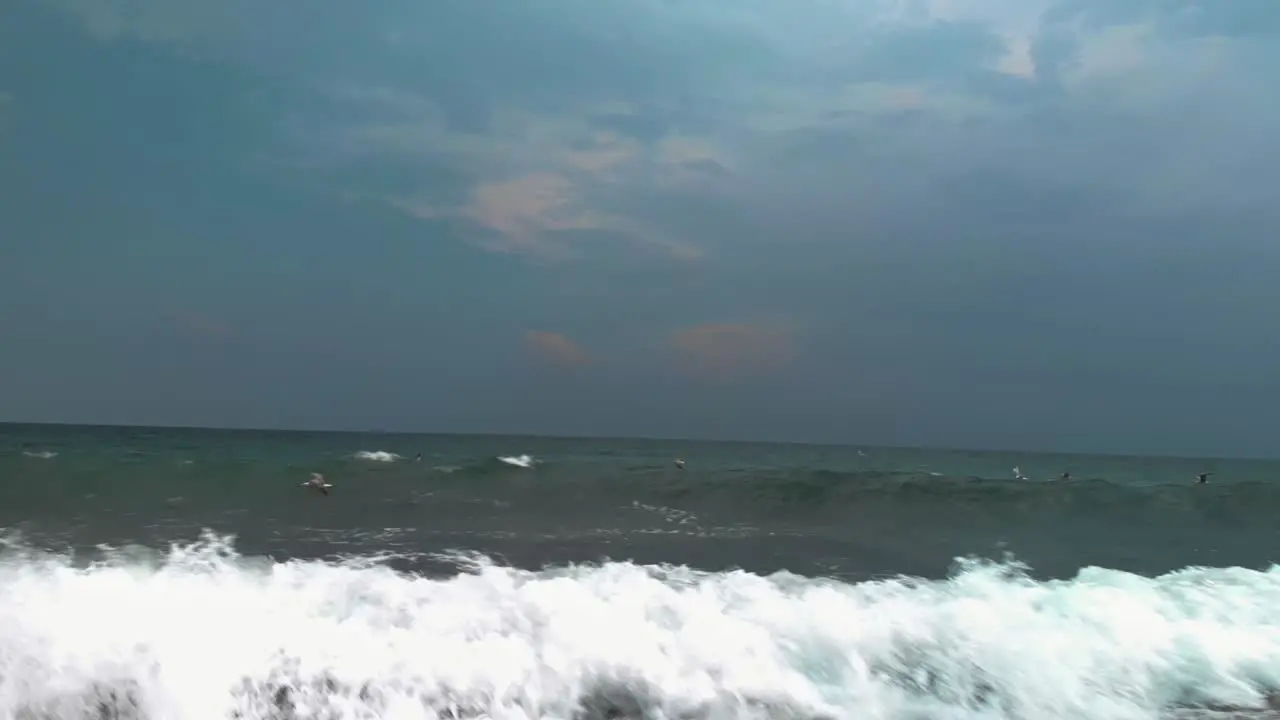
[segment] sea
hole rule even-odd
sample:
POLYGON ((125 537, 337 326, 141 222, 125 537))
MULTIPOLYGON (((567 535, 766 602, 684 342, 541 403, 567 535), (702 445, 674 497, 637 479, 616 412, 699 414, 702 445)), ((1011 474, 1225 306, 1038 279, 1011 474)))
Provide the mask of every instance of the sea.
POLYGON ((0 424, 0 718, 17 720, 410 719, 720 720, 759 719, 846 720, 1275 718, 1280 697, 1280 462, 1200 458, 1164 458, 656 440, 282 432, 0 424), (333 486, 326 495, 302 485, 315 471, 333 486))

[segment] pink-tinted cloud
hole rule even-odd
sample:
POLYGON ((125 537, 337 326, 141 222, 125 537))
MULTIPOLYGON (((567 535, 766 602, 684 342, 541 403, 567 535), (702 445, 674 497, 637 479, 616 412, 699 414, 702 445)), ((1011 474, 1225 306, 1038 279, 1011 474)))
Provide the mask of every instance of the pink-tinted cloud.
POLYGON ((525 348, 533 357, 546 364, 562 368, 580 367, 592 363, 592 358, 581 346, 559 333, 542 331, 530 331, 525 334, 524 341, 525 348))
POLYGON ((549 250, 542 240, 542 234, 549 231, 608 229, 613 220, 580 207, 573 182, 562 176, 552 173, 538 173, 506 181, 482 184, 475 189, 471 203, 464 213, 481 225, 499 233, 503 240, 491 249, 511 251, 549 250))
POLYGON ((732 323, 728 324, 706 324, 682 328, 671 335, 671 343, 683 368, 701 375, 718 378, 731 378, 774 371, 789 362, 792 355, 790 330, 774 325, 732 323))

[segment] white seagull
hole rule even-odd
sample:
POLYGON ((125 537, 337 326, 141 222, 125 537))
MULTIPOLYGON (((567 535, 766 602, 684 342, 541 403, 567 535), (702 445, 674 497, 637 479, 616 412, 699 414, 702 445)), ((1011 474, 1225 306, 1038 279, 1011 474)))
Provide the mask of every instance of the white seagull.
POLYGON ((317 490, 327 496, 329 493, 329 489, 334 486, 326 482, 322 474, 313 472, 310 479, 308 481, 301 483, 300 487, 309 487, 317 490))

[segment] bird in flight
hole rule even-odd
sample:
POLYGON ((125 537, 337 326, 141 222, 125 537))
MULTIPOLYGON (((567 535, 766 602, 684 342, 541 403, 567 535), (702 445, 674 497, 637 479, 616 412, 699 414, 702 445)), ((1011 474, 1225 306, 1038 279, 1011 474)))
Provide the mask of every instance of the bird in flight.
POLYGON ((326 482, 323 476, 319 473, 312 473, 311 478, 307 481, 301 483, 301 487, 308 487, 316 490, 325 495, 329 495, 329 489, 334 486, 326 482))

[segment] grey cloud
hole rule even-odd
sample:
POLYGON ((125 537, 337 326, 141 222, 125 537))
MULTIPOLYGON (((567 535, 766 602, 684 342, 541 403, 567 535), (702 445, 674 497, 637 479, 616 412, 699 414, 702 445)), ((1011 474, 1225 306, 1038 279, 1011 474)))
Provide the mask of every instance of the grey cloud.
MULTIPOLYGON (((645 236, 643 219, 616 216, 618 207, 596 206, 612 187, 641 189, 672 181, 662 166, 664 139, 683 133, 722 154, 683 164, 686 179, 703 165, 703 181, 682 185, 685 194, 720 191, 736 176, 752 176, 765 194, 796 183, 866 187, 854 194, 879 207, 908 201, 930 183, 893 168, 927 163, 930 174, 953 175, 974 164, 1006 164, 1010 173, 1041 172, 1018 158, 1018 147, 1061 137, 1038 116, 1075 113, 1074 125, 1094 125, 1112 96, 1074 98, 1062 82, 1133 71, 1164 45, 1187 37, 1180 27, 1239 27, 1250 10, 1184 2, 1181 6, 1067 1, 1055 4, 880 2, 854 8, 818 2, 675 5, 646 2, 618 6, 584 3, 482 7, 470 3, 392 4, 359 13, 342 4, 322 3, 301 26, 295 17, 236 2, 212 9, 198 3, 89 4, 74 0, 52 0, 104 37, 134 36, 237 58, 267 72, 291 71, 316 91, 318 100, 292 109, 289 127, 309 165, 325 167, 343 193, 358 187, 420 217, 495 218, 474 208, 492 188, 557 187, 559 196, 520 200, 531 232, 594 229, 645 236), (1025 45, 1027 68, 1009 67, 1007 55, 1025 45), (815 147, 815 156, 801 162, 797 144, 815 147), (554 206, 560 216, 532 218, 554 206), (230 21, 252 14, 253 25, 230 21), (775 182, 758 179, 767 170, 775 182)), ((1139 202, 1175 202, 1196 188, 1170 186, 1139 202)), ((699 242, 667 227, 667 245, 690 248, 699 242)), ((514 225, 480 220, 476 232, 510 233, 514 225)), ((1164 72, 1164 82, 1192 88, 1184 73, 1164 72)), ((1150 96, 1157 68, 1138 76, 1150 96)))
POLYGON ((854 55, 855 60, 848 80, 857 79, 880 82, 967 82, 973 75, 989 73, 1005 50, 1004 41, 988 26, 972 23, 946 23, 884 30, 871 35, 860 52, 854 55))
MULTIPOLYGON (((255 412, 305 396, 290 418, 322 414, 327 404, 348 408, 356 420, 415 416, 414 388, 478 427, 509 410, 490 380, 515 393, 538 376, 510 351, 529 328, 557 328, 610 360, 556 380, 546 403, 589 409, 569 388, 581 382, 619 409, 591 425, 660 428, 674 415, 694 433, 735 407, 733 432, 769 434, 748 409, 764 405, 818 435, 865 406, 858 429, 928 427, 934 440, 977 415, 1010 433, 1013 416, 1062 429, 1113 401, 1129 419, 1179 388, 1266 387, 1273 296, 1261 272, 1278 266, 1266 250, 1280 224, 1273 202, 1278 97, 1268 72, 1278 59, 1271 3, 995 0, 604 2, 309 4, 306 15, 256 2, 17 0, 0 11, 0 127, 0 222, 59 244, 23 243, 1 266, 0 293, 110 299, 13 318, 16 337, 58 355, 100 353, 149 378, 164 364, 136 349, 150 343, 176 355, 163 389, 177 393, 185 378, 270 378, 255 412), (739 385, 735 395, 669 376, 669 328, 774 316, 799 319, 783 362, 739 385), (108 353, 105 337, 58 341, 43 328, 97 326, 156 307, 213 318, 230 330, 221 342, 172 346, 173 327, 161 326, 108 353), (254 356, 254 346, 321 361, 296 374, 293 360, 254 356), (372 368, 375 378, 329 390, 327 379, 372 368), (459 380, 439 386, 420 378, 424 366, 459 380), (1206 338, 1223 351, 1214 360, 1187 338, 1206 338), (119 274, 90 272, 115 261, 119 274)), ((15 377, 41 357, 29 347, 1 360, 15 377)), ((224 418, 237 412, 212 391, 197 399, 224 418)), ((128 398, 77 385, 101 409, 128 398)))
POLYGON ((1233 37, 1271 36, 1280 33, 1280 20, 1274 11, 1274 5, 1266 0, 1242 0, 1226 3, 1207 2, 1203 0, 1179 0, 1175 2, 1158 2, 1131 0, 1127 2, 1101 3, 1088 0, 1063 0, 1050 7, 1045 18, 1054 23, 1075 22, 1087 29, 1097 30, 1108 26, 1138 24, 1155 26, 1163 37, 1186 38, 1218 36, 1233 37))
MULTIPOLYGON (((586 4, 504 7, 499 13, 464 3, 390 5, 369 13, 323 4, 287 44, 278 42, 292 17, 255 11, 255 27, 226 21, 249 9, 228 5, 215 12, 199 4, 94 4, 57 0, 99 30, 206 48, 296 70, 317 91, 316 100, 292 108, 288 125, 314 181, 331 176, 336 191, 378 196, 418 217, 477 222, 476 204, 488 188, 533 188, 538 176, 561 190, 516 210, 547 232, 594 229, 639 236, 659 232, 641 216, 622 217, 628 193, 663 192, 664 185, 711 207, 726 190, 752 204, 752 191, 785 198, 800 185, 814 196, 800 202, 852 202, 887 215, 978 165, 1042 183, 1050 166, 1054 182, 1141 187, 1132 201, 1147 208, 1175 205, 1194 195, 1205 203, 1214 193, 1185 177, 1197 163, 1222 176, 1241 171, 1273 144, 1261 130, 1233 160, 1208 145, 1180 142, 1187 132, 1209 134, 1233 121, 1202 112, 1197 130, 1158 129, 1172 122, 1156 105, 1174 97, 1151 88, 1179 87, 1183 99, 1208 85, 1178 68, 1160 69, 1191 34, 1179 29, 1242 28, 1254 5, 1064 2, 1052 4, 873 3, 854 9, 824 3, 669 6, 644 2, 621 7, 586 4), (690 132, 714 154, 664 169, 663 140, 690 132), (1123 95, 1082 95, 1062 82, 1102 77, 1121 72, 1123 95), (1025 41, 1035 74, 1027 79, 1001 71, 1001 56, 1025 41), (1126 147, 1130 154, 1107 152, 1107 168, 1080 166, 1080 159, 1112 147, 1126 147), (1128 117, 1105 114, 1114 101, 1129 104, 1128 113, 1158 113, 1128 117), (554 206, 560 217, 531 217, 554 206), (1149 107, 1131 106, 1145 96, 1149 107)), ((1238 48, 1219 37, 1204 63, 1230 63, 1228 74, 1250 73, 1238 48)), ((1257 85, 1245 84, 1225 98, 1274 112, 1257 85)), ((698 247, 666 219, 662 232, 670 247, 698 247)), ((477 232, 509 232, 513 225, 478 222, 477 232)), ((1269 169, 1257 166, 1247 173, 1266 180, 1269 169)))
POLYGON ((573 96, 614 95, 620 91, 635 99, 649 95, 667 97, 706 72, 725 73, 732 68, 751 71, 761 48, 712 23, 684 21, 681 11, 648 1, 621 6, 579 2, 490 6, 454 1, 426 4, 398 1, 371 9, 328 0, 310 6, 304 22, 293 12, 273 12, 247 0, 232 0, 212 6, 191 1, 125 0, 96 3, 83 0, 43 0, 83 21, 89 31, 104 39, 133 37, 255 64, 265 69, 290 71, 316 80, 389 83, 411 91, 436 93, 456 99, 497 95, 527 103, 573 96), (720 63, 706 61, 718 55, 727 56, 720 63))

